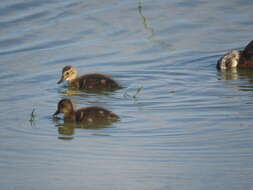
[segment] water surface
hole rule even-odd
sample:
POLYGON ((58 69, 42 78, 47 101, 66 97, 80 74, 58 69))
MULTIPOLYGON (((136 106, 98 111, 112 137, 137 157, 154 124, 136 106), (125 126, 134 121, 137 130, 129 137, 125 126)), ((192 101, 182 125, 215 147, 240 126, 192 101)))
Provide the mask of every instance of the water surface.
POLYGON ((205 0, 175 0, 171 1, 161 0, 82 1, 78 0, 50 0, 26 1, 1 1, 0 8, 0 55, 1 59, 0 70, 0 121, 0 189, 11 189, 125 189, 129 190, 138 189, 167 189, 220 189, 224 190, 253 189, 253 129, 252 125, 253 83, 253 71, 237 71, 222 73, 216 71, 215 66, 217 59, 225 53, 233 49, 241 49, 252 39, 253 21, 253 3, 249 0, 238 0, 213 2, 205 0), (62 98, 71 98, 77 108, 94 105, 102 106, 118 114, 122 120, 104 128, 88 128, 60 127, 50 116, 55 112, 57 103, 62 98), (110 75, 126 88, 106 94, 98 94, 72 91, 55 83, 60 79, 61 69, 66 65, 73 65, 82 73, 98 72, 110 75), (28 119, 35 108, 35 120, 31 123, 28 119), (143 87, 142 91, 133 99, 136 92, 139 87, 143 87))

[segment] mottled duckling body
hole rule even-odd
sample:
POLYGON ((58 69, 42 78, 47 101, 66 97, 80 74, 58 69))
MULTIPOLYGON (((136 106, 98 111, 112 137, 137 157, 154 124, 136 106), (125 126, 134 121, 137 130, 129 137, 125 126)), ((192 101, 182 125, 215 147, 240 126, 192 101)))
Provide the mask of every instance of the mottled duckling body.
POLYGON ((81 123, 86 123, 93 124, 103 122, 111 122, 119 120, 119 117, 115 114, 108 110, 103 108, 94 106, 90 107, 83 108, 76 110, 75 110, 73 105, 70 99, 63 99, 59 101, 57 110, 54 114, 54 116, 59 115, 57 114, 63 113, 64 115, 64 121, 68 122, 81 123))
POLYGON ((218 60, 217 65, 217 69, 226 70, 232 69, 235 68, 253 68, 253 39, 245 48, 245 49, 241 51, 239 50, 234 50, 225 55, 218 60))
POLYGON ((119 89, 123 88, 118 84, 118 83, 108 76, 101 74, 95 73, 83 75, 78 77, 77 71, 74 67, 70 66, 65 66, 62 71, 62 75, 61 78, 58 82, 58 84, 62 83, 64 80, 68 81, 70 85, 78 89, 89 90, 102 90, 111 91, 119 89))

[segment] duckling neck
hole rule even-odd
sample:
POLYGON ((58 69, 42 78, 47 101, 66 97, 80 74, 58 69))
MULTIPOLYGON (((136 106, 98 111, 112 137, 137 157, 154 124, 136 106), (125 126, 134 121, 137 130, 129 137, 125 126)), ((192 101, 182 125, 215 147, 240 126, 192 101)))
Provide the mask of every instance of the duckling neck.
POLYGON ((72 83, 76 81, 77 77, 75 77, 71 79, 70 78, 69 83, 72 83))
POLYGON ((74 79, 73 79, 70 81, 69 82, 70 85, 74 87, 79 88, 80 86, 79 82, 78 77, 74 79))
POLYGON ((69 78, 69 83, 71 83, 71 84, 75 82, 78 78, 78 75, 76 71, 74 72, 73 72, 69 78))
POLYGON ((72 78, 72 79, 68 81, 71 85, 75 85, 75 84, 77 81, 78 77, 76 77, 72 78))
POLYGON ((73 122, 77 121, 76 120, 76 116, 75 111, 70 111, 72 112, 66 113, 64 115, 64 121, 73 122))

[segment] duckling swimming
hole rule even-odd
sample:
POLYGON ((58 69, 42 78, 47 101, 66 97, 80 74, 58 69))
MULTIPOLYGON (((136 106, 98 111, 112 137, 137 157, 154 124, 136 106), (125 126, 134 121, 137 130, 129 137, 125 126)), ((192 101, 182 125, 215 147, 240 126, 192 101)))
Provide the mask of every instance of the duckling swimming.
POLYGON ((78 89, 91 90, 106 90, 111 91, 123 88, 119 84, 111 78, 107 76, 101 74, 97 74, 97 73, 83 75, 78 77, 76 68, 75 68, 72 66, 65 66, 62 71, 62 75, 60 81, 59 79, 58 84, 62 83, 64 80, 68 81, 70 85, 78 89))
POLYGON ((103 108, 94 106, 90 107, 83 108, 76 110, 74 108, 72 103, 70 99, 63 99, 59 101, 57 111, 52 115, 55 116, 61 113, 65 114, 64 115, 64 121, 68 122, 79 123, 85 123, 92 124, 102 122, 111 122, 119 120, 119 117, 115 114, 110 111, 103 108))
POLYGON ((226 70, 234 68, 253 68, 253 39, 245 48, 243 51, 238 50, 234 50, 225 55, 218 60, 217 65, 217 69, 226 70))

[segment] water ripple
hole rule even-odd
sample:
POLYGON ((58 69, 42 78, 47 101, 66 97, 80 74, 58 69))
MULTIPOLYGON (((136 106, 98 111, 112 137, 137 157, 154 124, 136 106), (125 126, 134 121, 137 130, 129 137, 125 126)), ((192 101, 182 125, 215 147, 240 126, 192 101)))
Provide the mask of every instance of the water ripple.
POLYGON ((251 16, 252 8, 250 1, 240 2, 161 1, 142 1, 126 0, 118 2, 114 1, 40 1, 3 1, 0 6, 1 23, 0 51, 1 61, 0 80, 0 110, 0 155, 0 189, 159 189, 216 189, 220 186, 224 189, 251 189, 252 183, 252 133, 253 75, 251 71, 218 72, 215 67, 219 57, 232 49, 242 49, 252 36, 251 16), (120 116, 120 121, 105 127, 87 128, 74 125, 65 125, 63 121, 54 121, 51 116, 57 108, 57 102, 63 98, 70 98, 77 108, 95 105, 105 107, 120 116), (76 66, 80 74, 99 72, 110 75, 125 87, 119 91, 97 94, 73 90, 65 86, 56 84, 62 69, 66 65, 76 66), (35 114, 33 120, 29 122, 33 109, 35 114))

